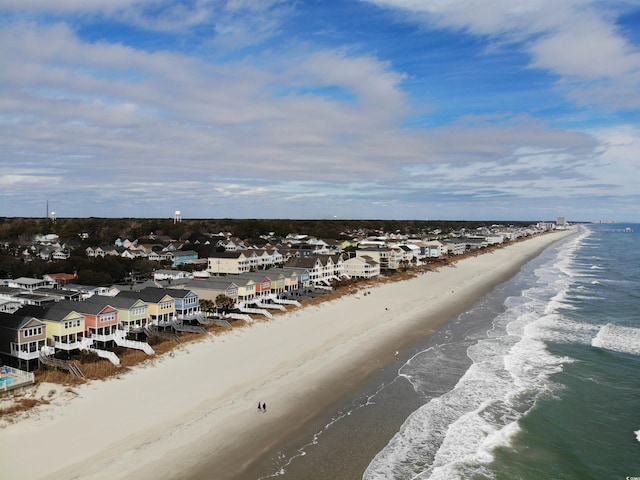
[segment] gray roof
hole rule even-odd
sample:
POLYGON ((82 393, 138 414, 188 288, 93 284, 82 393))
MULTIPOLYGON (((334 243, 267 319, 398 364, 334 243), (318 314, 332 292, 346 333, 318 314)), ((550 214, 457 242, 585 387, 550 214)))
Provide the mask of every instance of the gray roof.
POLYGON ((117 295, 118 296, 113 296, 93 295, 86 300, 86 302, 89 302, 104 306, 109 305, 115 308, 126 309, 132 308, 140 299, 132 297, 117 295))
POLYGON ((34 318, 38 319, 38 317, 33 315, 29 315, 28 312, 25 312, 20 309, 13 313, 0 312, 0 328, 13 330, 17 330, 21 328, 28 323, 34 318))

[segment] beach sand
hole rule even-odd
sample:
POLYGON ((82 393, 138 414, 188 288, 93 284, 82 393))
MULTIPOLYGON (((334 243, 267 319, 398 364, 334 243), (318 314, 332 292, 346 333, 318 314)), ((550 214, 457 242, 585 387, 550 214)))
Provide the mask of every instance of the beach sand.
POLYGON ((394 360, 394 353, 431 333, 511 276, 550 244, 574 232, 555 232, 519 242, 497 250, 466 259, 406 281, 385 283, 370 288, 368 295, 350 295, 293 311, 280 316, 198 342, 180 346, 173 357, 166 355, 119 378, 85 384, 0 430, 0 445, 3 479, 164 479, 191 478, 206 465, 211 479, 242 478, 242 471, 337 399, 373 373, 394 360), (257 411, 258 402, 266 402, 267 412, 257 411))

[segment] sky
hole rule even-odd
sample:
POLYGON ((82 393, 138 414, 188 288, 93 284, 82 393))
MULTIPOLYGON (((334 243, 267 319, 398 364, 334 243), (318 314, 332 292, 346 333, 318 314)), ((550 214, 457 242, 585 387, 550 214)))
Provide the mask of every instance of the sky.
POLYGON ((542 221, 565 217, 570 221, 640 221, 640 2, 634 0, 148 0, 0 0, 0 217, 42 217, 53 210, 57 217, 139 217, 170 218, 179 210, 183 218, 227 218, 487 220, 542 221))

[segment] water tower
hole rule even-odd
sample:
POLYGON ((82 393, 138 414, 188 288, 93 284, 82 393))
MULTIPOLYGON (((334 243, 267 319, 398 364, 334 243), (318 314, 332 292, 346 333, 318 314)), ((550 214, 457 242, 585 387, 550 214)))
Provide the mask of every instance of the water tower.
POLYGON ((55 223, 56 219, 56 213, 57 212, 54 211, 50 212, 50 217, 51 221, 55 223))
POLYGON ((174 215, 174 223, 180 223, 181 221, 181 211, 177 210, 174 215))

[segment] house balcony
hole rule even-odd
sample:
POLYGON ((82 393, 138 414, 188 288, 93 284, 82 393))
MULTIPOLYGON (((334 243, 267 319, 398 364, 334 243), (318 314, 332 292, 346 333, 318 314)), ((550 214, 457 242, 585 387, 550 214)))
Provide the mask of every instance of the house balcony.
POLYGON ((69 351, 79 349, 81 348, 81 342, 79 341, 70 342, 54 341, 53 343, 53 347, 58 350, 62 350, 69 351))
POLYGON ((148 322, 146 318, 144 321, 121 322, 120 329, 127 333, 141 333, 144 331, 144 327, 148 322))
POLYGON ((18 349, 12 348, 11 351, 11 356, 24 360, 34 360, 39 358, 39 352, 38 350, 32 351, 26 351, 18 349))
POLYGON ((115 334, 113 333, 107 334, 103 334, 91 333, 91 337, 90 337, 92 341, 98 341, 103 342, 114 341, 115 339, 115 334))

